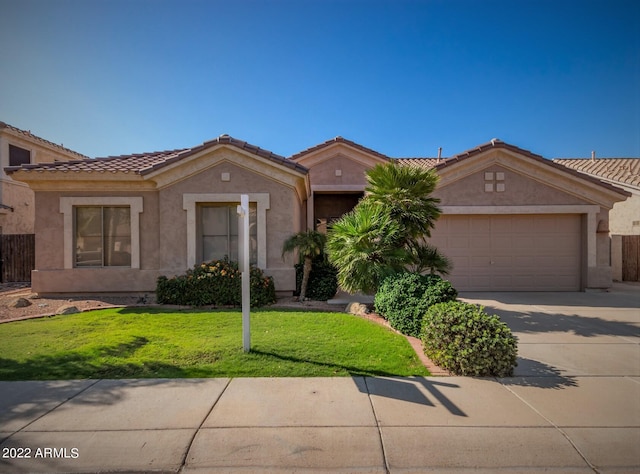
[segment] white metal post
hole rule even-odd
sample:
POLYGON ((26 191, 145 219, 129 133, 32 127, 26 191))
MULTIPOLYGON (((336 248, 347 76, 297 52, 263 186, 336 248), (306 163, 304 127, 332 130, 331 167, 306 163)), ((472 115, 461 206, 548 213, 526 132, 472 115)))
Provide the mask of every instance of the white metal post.
POLYGON ((251 344, 250 339, 250 268, 249 223, 249 196, 243 194, 241 197, 241 202, 237 209, 239 216, 238 235, 238 251, 241 274, 242 302, 243 347, 244 352, 249 352, 251 344))

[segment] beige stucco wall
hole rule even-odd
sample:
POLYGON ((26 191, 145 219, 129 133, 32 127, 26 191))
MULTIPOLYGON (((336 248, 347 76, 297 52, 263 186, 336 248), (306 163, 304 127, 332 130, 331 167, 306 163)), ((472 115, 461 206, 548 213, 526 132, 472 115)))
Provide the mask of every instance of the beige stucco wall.
POLYGON ((329 158, 312 166, 309 173, 312 186, 333 186, 356 185, 364 187, 366 184, 365 172, 370 166, 357 162, 346 156, 342 155, 338 155, 332 158, 329 158))
POLYGON ((625 201, 616 203, 610 213, 610 231, 612 235, 640 235, 640 191, 628 188, 622 188, 632 193, 632 196, 625 201))
MULTIPOLYGON (((433 195, 441 200, 440 206, 464 206, 470 209, 483 207, 507 209, 511 206, 534 207, 536 213, 557 212, 557 206, 573 206, 582 217, 582 230, 583 234, 581 254, 582 279, 584 288, 610 288, 612 280, 610 242, 608 230, 609 224, 609 208, 596 206, 597 212, 593 213, 594 203, 562 190, 557 186, 552 186, 524 175, 512 169, 493 163, 457 180, 443 179, 433 195), (493 192, 485 192, 485 184, 493 184, 493 192), (498 192, 496 186, 499 182, 504 184, 504 191, 498 192), (493 180, 487 180, 485 173, 493 173, 493 180), (497 180, 497 173, 504 173, 504 179, 497 180), (582 211, 582 207, 592 213, 592 217, 582 211)), ((578 185, 569 181, 566 185, 568 190, 578 185)), ((446 177, 446 169, 442 174, 446 177)))
POLYGON ((640 235, 640 192, 636 189, 616 185, 633 194, 625 201, 616 203, 610 213, 610 218, 609 227, 611 239, 611 254, 612 278, 616 281, 622 281, 623 274, 622 249, 622 235, 640 235))
POLYGON ((83 191, 53 192, 37 191, 36 196, 37 221, 36 234, 36 270, 32 275, 33 290, 42 294, 50 294, 70 292, 83 293, 95 293, 99 292, 122 293, 126 292, 147 293, 154 291, 157 278, 161 275, 171 277, 187 271, 187 213, 183 205, 183 195, 188 194, 217 194, 262 193, 269 195, 270 206, 266 213, 266 273, 274 277, 277 292, 292 292, 295 288, 295 275, 292 256, 282 259, 281 255, 283 242, 292 234, 301 230, 304 216, 300 213, 303 205, 295 188, 283 184, 270 176, 266 176, 225 160, 185 179, 156 191, 125 192, 117 191, 93 192, 83 191), (65 197, 143 197, 143 211, 140 215, 140 269, 118 268, 102 268, 96 269, 80 268, 64 269, 64 226, 63 215, 60 211, 60 198, 65 197), (222 175, 228 175, 229 181, 223 181, 222 175))
POLYGON ((443 187, 439 185, 433 195, 440 199, 442 205, 502 206, 507 205, 564 205, 585 204, 584 200, 553 187, 545 185, 521 174, 498 165, 490 165, 480 171, 457 180, 443 187), (489 181, 485 180, 485 172, 494 173, 494 177, 499 173, 504 173, 504 180, 497 180, 489 181), (494 183, 494 192, 485 192, 485 184, 494 183), (497 192, 495 185, 499 183, 504 183, 504 192, 497 192))
POLYGON ((35 216, 34 193, 28 186, 23 183, 18 183, 8 178, 3 180, 0 184, 2 191, 2 204, 13 207, 13 210, 7 209, 0 209, 0 227, 3 234, 34 234, 35 216))
POLYGON ((160 257, 160 267, 167 276, 182 273, 187 269, 187 252, 186 213, 183 207, 183 194, 224 194, 249 193, 268 193, 270 200, 270 207, 266 213, 267 251, 266 260, 267 264, 266 273, 274 276, 277 291, 291 291, 296 287, 293 273, 293 261, 290 257, 283 261, 281 257, 283 242, 292 234, 301 230, 302 215, 301 210, 302 204, 294 189, 283 185, 275 180, 239 166, 229 161, 224 161, 209 169, 161 190, 159 194, 160 209, 159 213, 160 257), (223 174, 228 174, 229 181, 222 181, 223 174))
POLYGON ((9 156, 9 144, 29 150, 31 154, 31 163, 38 163, 58 161, 67 161, 80 158, 80 156, 44 143, 32 136, 20 134, 8 129, 0 129, 0 203, 13 207, 13 211, 6 209, 0 209, 0 226, 3 234, 33 234, 35 229, 35 217, 34 194, 27 184, 13 180, 5 172, 5 168, 10 165, 9 156))
POLYGON ((36 239, 36 269, 32 274, 32 289, 39 294, 78 293, 125 293, 129 292, 142 293, 154 292, 156 279, 161 273, 158 267, 158 242, 157 233, 146 233, 142 230, 157 227, 158 205, 157 193, 153 192, 128 193, 120 192, 110 192, 103 195, 113 197, 143 197, 143 211, 140 215, 141 240, 140 247, 140 269, 120 268, 64 268, 64 226, 63 215, 60 211, 60 198, 65 197, 94 197, 97 193, 85 192, 36 192, 35 199, 37 214, 35 231, 36 239))

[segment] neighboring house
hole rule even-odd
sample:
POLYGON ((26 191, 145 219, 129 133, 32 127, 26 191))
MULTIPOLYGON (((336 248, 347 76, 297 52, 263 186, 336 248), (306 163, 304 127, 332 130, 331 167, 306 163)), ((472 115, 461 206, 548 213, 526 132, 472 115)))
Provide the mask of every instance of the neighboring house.
MULTIPOLYGON (((609 226, 608 230, 612 239, 612 251, 611 251, 613 279, 619 281, 623 279, 622 244, 623 236, 640 235, 640 158, 596 158, 594 153, 591 159, 585 158, 569 159, 565 158, 553 160, 554 162, 614 185, 632 194, 627 200, 615 204, 609 214, 609 226)), ((640 262, 635 261, 636 265, 640 266, 640 262)), ((638 268, 635 273, 637 279, 638 268)))
POLYGON ((35 220, 34 192, 27 184, 10 178, 4 171, 6 167, 47 162, 87 159, 87 157, 25 131, 0 121, 0 282, 28 281, 35 264, 34 236, 35 220))
MULTIPOLYGON (((12 167, 6 171, 15 179, 29 184, 36 194, 36 245, 37 265, 31 284, 37 293, 124 292, 152 292, 159 275, 174 276, 205 260, 235 254, 237 242, 236 206, 242 194, 248 194, 251 207, 251 245, 253 262, 274 277, 277 291, 290 294, 296 286, 292 258, 282 261, 281 250, 285 238, 308 227, 321 230, 356 204, 366 190, 365 170, 392 159, 340 136, 287 158, 224 135, 193 148, 72 162, 12 167)), ((539 290, 574 291, 611 286, 609 235, 597 230, 608 225, 608 211, 630 193, 498 140, 446 159, 396 159, 397 165, 435 167, 441 179, 435 195, 440 198, 443 212, 431 239, 453 262, 455 267, 450 279, 459 290, 539 290)))
POLYGON ((34 135, 27 131, 16 128, 0 121, 0 234, 33 234, 35 218, 34 201, 34 194, 27 184, 11 179, 4 171, 6 167, 13 167, 25 164, 34 164, 46 162, 78 160, 79 159, 88 159, 88 157, 34 135))

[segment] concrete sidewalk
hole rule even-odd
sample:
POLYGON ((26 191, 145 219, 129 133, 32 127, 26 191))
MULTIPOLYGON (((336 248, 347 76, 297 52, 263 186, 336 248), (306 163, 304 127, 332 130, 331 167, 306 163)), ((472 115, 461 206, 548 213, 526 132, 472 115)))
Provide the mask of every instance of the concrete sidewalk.
POLYGON ((342 472, 539 472, 547 470, 569 473, 640 473, 640 291, 616 291, 609 293, 512 294, 464 294, 462 299, 484 304, 490 312, 499 313, 519 337, 519 364, 515 377, 502 379, 454 377, 378 378, 269 378, 150 380, 96 380, 37 382, 0 382, 0 472, 91 472, 102 471, 151 472, 303 472, 307 471, 342 472))

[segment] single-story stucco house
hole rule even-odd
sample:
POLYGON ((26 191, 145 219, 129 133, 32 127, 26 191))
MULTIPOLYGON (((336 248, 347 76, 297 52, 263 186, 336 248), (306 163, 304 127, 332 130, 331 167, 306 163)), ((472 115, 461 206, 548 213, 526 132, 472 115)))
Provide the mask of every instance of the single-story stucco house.
POLYGON ((282 260, 282 243, 292 234, 308 228, 321 230, 354 206, 364 194, 366 169, 392 160, 399 166, 432 167, 441 178, 435 194, 441 201, 442 215, 433 231, 432 242, 453 261, 452 283, 460 290, 577 291, 611 286, 609 210, 630 195, 627 191, 496 139, 460 154, 445 159, 393 159, 340 136, 286 158, 223 134, 194 148, 112 157, 9 167, 6 171, 13 179, 28 184, 35 194, 36 269, 32 274, 32 289, 42 294, 118 292, 153 293, 158 276, 175 276, 200 262, 229 255, 234 259, 237 239, 236 206, 242 194, 248 194, 251 208, 251 260, 273 278, 278 292, 291 294, 296 285, 292 257, 282 260))

